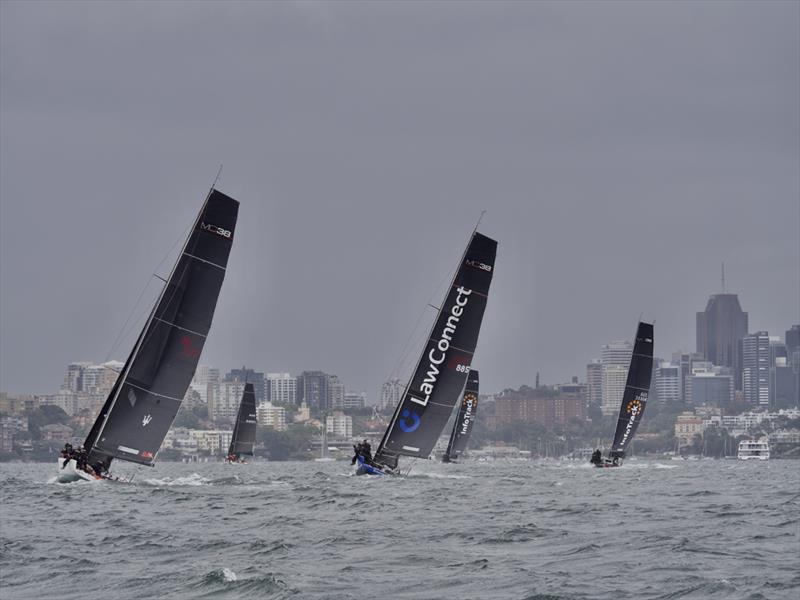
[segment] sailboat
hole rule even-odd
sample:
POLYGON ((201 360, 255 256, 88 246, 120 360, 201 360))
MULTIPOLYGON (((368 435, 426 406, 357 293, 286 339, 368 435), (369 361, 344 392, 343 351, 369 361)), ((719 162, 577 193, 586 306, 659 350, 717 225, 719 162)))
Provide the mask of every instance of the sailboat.
POLYGON ((334 462, 337 460, 330 456, 328 445, 327 436, 327 415, 323 415, 322 423, 321 443, 320 452, 320 456, 314 459, 315 462, 334 462))
POLYGON ((475 421, 478 406, 479 384, 479 372, 475 370, 470 370, 462 399, 446 450, 441 461, 446 463, 453 462, 466 449, 467 443, 475 421))
POLYGON ((257 420, 254 385, 246 382, 237 416, 227 457, 225 458, 226 463, 245 463, 241 456, 252 456, 255 443, 257 420))
POLYGON ((597 467, 615 467, 620 466, 626 450, 631 442, 643 417, 649 393, 652 371, 654 340, 654 324, 639 322, 634 346, 617 424, 610 453, 608 459, 602 460, 597 452, 591 462, 597 467))
POLYGON ((180 254, 129 356, 84 443, 84 452, 59 458, 58 480, 63 482, 104 479, 114 459, 153 467, 160 447, 177 413, 195 371, 211 325, 219 293, 224 279, 238 214, 239 202, 212 187, 197 217, 180 254))
POLYGON ((372 460, 359 456, 357 474, 385 475, 398 473, 399 456, 428 458, 449 419, 466 382, 477 343, 494 270, 497 241, 474 231, 458 266, 409 382, 372 460))

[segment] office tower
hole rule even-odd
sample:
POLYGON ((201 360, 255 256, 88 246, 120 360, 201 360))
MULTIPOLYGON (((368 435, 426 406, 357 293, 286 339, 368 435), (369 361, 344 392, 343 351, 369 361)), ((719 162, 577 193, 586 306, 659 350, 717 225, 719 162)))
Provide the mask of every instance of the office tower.
POLYGON ((722 293, 713 295, 709 298, 705 311, 696 313, 696 336, 697 352, 703 355, 705 359, 718 366, 725 366, 733 369, 734 373, 736 389, 741 389, 742 384, 739 380, 742 373, 741 341, 747 333, 748 327, 748 314, 742 311, 737 294, 722 293))

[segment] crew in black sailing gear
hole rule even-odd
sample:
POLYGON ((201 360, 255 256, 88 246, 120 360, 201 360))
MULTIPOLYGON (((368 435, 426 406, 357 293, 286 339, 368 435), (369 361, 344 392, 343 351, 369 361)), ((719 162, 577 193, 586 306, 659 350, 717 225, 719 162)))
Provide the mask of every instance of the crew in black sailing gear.
POLYGON ((351 460, 351 465, 355 465, 358 460, 358 459, 361 454, 362 448, 362 444, 360 443, 356 445, 353 445, 354 453, 354 454, 351 460))
POLYGON ((372 460, 371 447, 368 441, 366 439, 361 443, 362 451, 362 455, 367 463, 370 463, 372 460))
POLYGON ((602 454, 600 450, 596 449, 593 453, 590 460, 590 463, 599 466, 602 462, 602 454))

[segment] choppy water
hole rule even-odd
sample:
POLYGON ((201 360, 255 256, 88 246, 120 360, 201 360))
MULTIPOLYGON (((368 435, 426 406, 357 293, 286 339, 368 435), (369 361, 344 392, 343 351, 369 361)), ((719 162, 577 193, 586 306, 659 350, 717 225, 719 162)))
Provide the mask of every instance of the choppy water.
POLYGON ((588 598, 800 598, 800 462, 775 460, 765 463, 726 461, 627 462, 622 468, 600 470, 569 461, 443 464, 420 461, 408 479, 353 477, 345 463, 256 463, 243 466, 161 463, 154 469, 141 468, 133 483, 48 483, 55 468, 51 465, 0 464, 0 597, 4 598, 315 598, 338 599, 402 598, 502 599, 588 598))

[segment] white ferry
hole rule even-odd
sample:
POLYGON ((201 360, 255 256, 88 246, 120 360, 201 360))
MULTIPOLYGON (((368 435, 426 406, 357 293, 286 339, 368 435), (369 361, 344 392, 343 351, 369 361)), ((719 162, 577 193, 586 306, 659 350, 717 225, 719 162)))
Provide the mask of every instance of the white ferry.
POLYGON ((766 440, 757 441, 745 440, 740 442, 738 449, 738 459, 743 460, 768 460, 770 457, 770 451, 768 443, 766 440))

